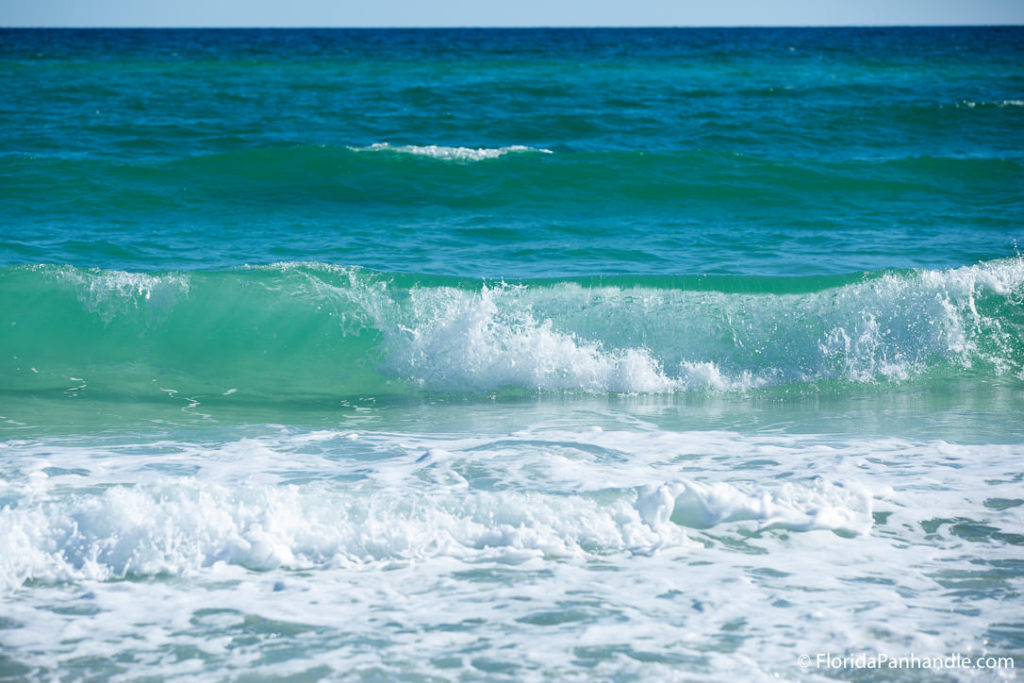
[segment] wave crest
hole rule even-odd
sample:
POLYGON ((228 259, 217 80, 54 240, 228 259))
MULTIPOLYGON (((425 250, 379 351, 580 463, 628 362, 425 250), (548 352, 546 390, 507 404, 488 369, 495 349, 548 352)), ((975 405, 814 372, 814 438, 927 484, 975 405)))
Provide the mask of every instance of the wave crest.
POLYGON ((87 377, 91 388, 174 377, 181 392, 223 394, 228 387, 240 389, 231 396, 370 395, 397 393, 487 394, 504 390, 639 393, 742 390, 823 382, 897 382, 928 374, 973 373, 1024 378, 1024 259, 1017 258, 946 270, 877 273, 815 288, 804 283, 782 288, 777 281, 752 280, 715 290, 700 280, 662 284, 640 278, 607 283, 572 280, 511 284, 392 274, 321 264, 288 264, 215 272, 152 275, 80 270, 67 267, 12 268, 0 271, 0 308, 9 313, 11 326, 0 340, 0 361, 13 388, 30 388, 72 377, 87 377))
POLYGON ((479 161, 498 158, 510 154, 534 153, 547 154, 553 154, 551 150, 518 145, 495 148, 477 148, 430 145, 392 145, 388 143, 375 143, 366 147, 349 147, 350 150, 357 152, 386 152, 427 157, 447 161, 479 161))

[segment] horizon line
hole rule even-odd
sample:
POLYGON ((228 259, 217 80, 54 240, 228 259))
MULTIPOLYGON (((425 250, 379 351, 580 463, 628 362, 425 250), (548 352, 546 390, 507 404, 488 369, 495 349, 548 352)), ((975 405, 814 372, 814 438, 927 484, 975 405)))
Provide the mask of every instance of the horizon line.
POLYGON ((292 26, 268 25, 55 25, 0 25, 0 30, 560 30, 592 30, 711 29, 795 29, 828 28, 832 29, 851 28, 1024 28, 1024 23, 931 23, 927 24, 803 24, 659 25, 512 25, 505 26, 467 25, 410 26, 380 25, 340 26, 334 25, 296 25, 292 26))

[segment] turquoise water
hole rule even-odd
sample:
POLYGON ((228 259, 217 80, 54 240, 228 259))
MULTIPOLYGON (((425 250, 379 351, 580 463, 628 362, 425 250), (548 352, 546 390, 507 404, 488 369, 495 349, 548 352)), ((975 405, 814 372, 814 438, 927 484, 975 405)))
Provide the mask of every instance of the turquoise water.
MULTIPOLYGON (((1024 229, 1024 31, 1013 27, 940 29, 128 31, 0 30, 0 480, 0 678, 251 680, 676 680, 857 678, 866 672, 801 666, 800 654, 1024 657, 1021 611, 1024 425, 1024 229)), ((952 680, 1013 676, 1006 662, 999 671, 946 671, 952 680)), ((925 680, 928 671, 883 671, 890 680, 925 680)))
POLYGON ((944 268, 1014 255, 1022 217, 1020 29, 589 31, 5 32, 3 43, 3 152, 4 233, 0 264, 48 262, 113 269, 159 271, 312 260, 419 274, 517 278, 620 274, 817 275, 912 267, 944 268), (516 147, 529 147, 481 163, 474 161, 516 147))

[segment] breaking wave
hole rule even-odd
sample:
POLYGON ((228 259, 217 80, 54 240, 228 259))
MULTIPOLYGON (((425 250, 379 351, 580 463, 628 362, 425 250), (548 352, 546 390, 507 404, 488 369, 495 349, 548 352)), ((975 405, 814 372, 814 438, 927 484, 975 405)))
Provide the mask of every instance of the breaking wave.
POLYGON ((81 378, 80 394, 104 389, 129 392, 157 384, 185 392, 237 396, 308 394, 329 395, 412 393, 477 395, 509 390, 599 393, 672 393, 696 391, 734 391, 825 382, 901 382, 915 377, 977 374, 1022 378, 1024 354, 1024 260, 1016 258, 945 270, 889 271, 831 278, 592 278, 506 283, 387 273, 313 263, 282 264, 226 270, 146 274, 83 269, 67 266, 12 267, 0 270, 0 308, 4 315, 0 362, 13 390, 66 386, 70 378, 81 378))

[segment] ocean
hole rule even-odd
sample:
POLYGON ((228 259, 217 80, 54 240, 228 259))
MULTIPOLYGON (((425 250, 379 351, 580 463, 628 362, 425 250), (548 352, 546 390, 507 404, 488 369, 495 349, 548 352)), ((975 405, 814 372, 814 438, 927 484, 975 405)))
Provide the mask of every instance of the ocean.
POLYGON ((952 28, 377 30, 0 30, 0 680, 355 681, 1012 680, 1024 659, 1024 168, 1024 27, 952 28))

